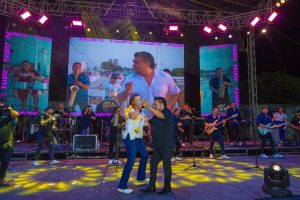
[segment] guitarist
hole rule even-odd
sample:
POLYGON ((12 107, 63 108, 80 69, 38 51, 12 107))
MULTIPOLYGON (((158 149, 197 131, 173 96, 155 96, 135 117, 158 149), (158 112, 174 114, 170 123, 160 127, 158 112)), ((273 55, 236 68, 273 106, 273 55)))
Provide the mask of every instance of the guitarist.
MULTIPOLYGON (((261 157, 264 158, 268 158, 268 157, 265 153, 265 147, 267 140, 270 142, 270 146, 272 151, 273 157, 274 158, 282 158, 283 156, 278 154, 275 148, 275 146, 273 138, 271 132, 266 133, 268 134, 259 134, 262 142, 261 143, 261 157)), ((269 124, 272 124, 272 119, 270 115, 269 116, 269 111, 267 106, 263 106, 262 109, 262 113, 261 113, 258 115, 256 123, 258 127, 268 129, 272 129, 269 124)))
POLYGON ((294 131, 295 131, 296 139, 296 145, 299 146, 300 146, 300 110, 297 110, 295 117, 292 118, 291 122, 291 126, 294 131))
POLYGON ((215 141, 216 140, 218 141, 221 147, 221 152, 223 160, 224 159, 229 159, 229 157, 225 155, 224 143, 224 139, 222 134, 221 131, 222 126, 225 124, 225 120, 223 120, 222 116, 219 115, 219 110, 216 108, 214 108, 211 115, 208 116, 205 123, 205 126, 208 126, 216 122, 218 123, 219 122, 224 121, 224 123, 217 126, 216 125, 216 130, 215 130, 209 135, 210 143, 210 158, 212 159, 214 158, 213 149, 215 141))
POLYGON ((34 166, 40 165, 37 159, 38 159, 39 154, 41 151, 44 143, 47 143, 49 151, 50 164, 53 165, 55 165, 59 163, 59 161, 55 160, 54 159, 54 144, 57 142, 52 134, 52 131, 56 122, 56 118, 53 116, 54 110, 54 108, 53 107, 49 107, 45 109, 45 113, 40 117, 40 121, 38 135, 38 147, 34 156, 33 163, 34 166))

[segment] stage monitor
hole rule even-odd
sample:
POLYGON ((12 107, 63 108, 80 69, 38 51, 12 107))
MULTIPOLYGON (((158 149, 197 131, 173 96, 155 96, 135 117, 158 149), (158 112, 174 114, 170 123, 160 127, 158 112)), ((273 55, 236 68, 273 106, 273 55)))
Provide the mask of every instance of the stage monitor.
POLYGON ((163 96, 167 98, 168 102, 172 103, 172 99, 179 93, 179 98, 177 102, 173 101, 174 107, 178 107, 184 102, 184 48, 183 44, 178 44, 151 42, 88 38, 79 38, 71 37, 70 41, 67 84, 67 100, 66 104, 70 107, 79 112, 88 104, 92 105, 94 111, 98 112, 111 112, 116 105, 121 105, 124 109, 128 104, 128 100, 119 100, 118 95, 127 88, 126 83, 133 82, 133 87, 132 92, 140 94, 143 99, 147 99, 149 103, 153 103, 153 99, 158 96, 163 96), (138 66, 142 68, 134 70, 133 66, 134 54, 141 51, 148 52, 144 55, 149 58, 149 54, 153 55, 156 73, 154 75, 151 83, 147 83, 143 76, 140 75, 141 71, 144 66, 138 66))
POLYGON ((44 110, 48 105, 48 94, 50 71, 52 40, 51 38, 44 37, 13 32, 6 32, 5 38, 4 57, 2 72, 1 94, 3 101, 5 101, 19 111, 33 111, 44 110))
POLYGON ((210 114, 213 108, 217 107, 221 112, 225 113, 231 101, 235 101, 238 106, 239 104, 239 90, 238 83, 239 79, 238 72, 238 67, 237 44, 223 44, 225 45, 205 46, 199 47, 200 67, 200 90, 201 112, 203 116, 210 114))

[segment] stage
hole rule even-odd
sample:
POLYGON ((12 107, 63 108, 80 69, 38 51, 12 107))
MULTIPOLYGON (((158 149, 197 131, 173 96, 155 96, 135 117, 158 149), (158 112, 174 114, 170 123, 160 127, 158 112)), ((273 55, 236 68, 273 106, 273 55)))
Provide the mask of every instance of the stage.
MULTIPOLYGON (((206 199, 215 200, 219 199, 226 200, 247 200, 268 197, 263 192, 261 188, 263 184, 263 172, 254 169, 248 170, 244 170, 244 168, 253 166, 255 159, 253 156, 246 157, 235 156, 228 160, 224 160, 204 158, 196 158, 196 164, 208 170, 198 169, 183 170, 191 165, 192 161, 190 157, 183 160, 173 162, 173 177, 172 181, 173 193, 168 195, 146 194, 139 193, 139 188, 145 187, 135 182, 135 177, 138 165, 135 164, 129 183, 129 187, 134 189, 133 193, 129 195, 122 194, 117 191, 117 187, 122 171, 124 163, 120 166, 106 165, 107 159, 68 159, 62 160, 59 166, 50 166, 48 161, 43 161, 41 166, 34 167, 30 161, 12 161, 9 167, 9 171, 7 179, 15 185, 8 188, 0 188, 0 199, 10 200, 19 199, 31 199, 40 200, 53 199, 58 200, 62 199, 66 200, 73 199, 99 199, 103 200, 150 199, 154 200, 158 199, 171 200, 175 199, 186 200, 191 200, 206 199)), ((282 159, 276 160, 283 164, 289 170, 291 183, 290 188, 295 195, 300 195, 300 155, 287 155, 282 159)), ((264 159, 258 158, 260 167, 266 167, 272 163, 275 159, 264 159)), ((160 165, 157 181, 157 188, 162 188, 163 178, 162 167, 160 165)), ((149 174, 149 162, 148 160, 147 171, 147 177, 149 174)), ((125 158, 120 160, 125 163, 125 158)))

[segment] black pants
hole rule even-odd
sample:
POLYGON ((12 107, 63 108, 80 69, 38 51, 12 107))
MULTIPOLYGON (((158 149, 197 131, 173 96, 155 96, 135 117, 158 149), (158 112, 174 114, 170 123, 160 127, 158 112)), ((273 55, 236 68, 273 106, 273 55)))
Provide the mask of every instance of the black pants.
POLYGON ((214 148, 215 140, 217 140, 219 142, 221 150, 221 154, 224 155, 225 155, 224 140, 224 138, 220 130, 216 130, 218 131, 214 131, 212 134, 211 133, 209 137, 210 143, 210 154, 213 154, 214 153, 214 149, 212 148, 214 148))
POLYGON ((181 140, 179 136, 180 135, 175 135, 176 149, 175 147, 174 153, 174 157, 176 157, 180 156, 180 150, 181 144, 181 140))
POLYGON ((261 154, 264 154, 265 152, 265 147, 267 140, 269 141, 272 152, 272 154, 275 154, 276 152, 274 141, 271 133, 266 133, 268 134, 264 135, 259 134, 262 142, 261 145, 261 154))
POLYGON ((230 139, 232 141, 236 143, 239 143, 240 140, 241 128, 240 124, 237 122, 229 122, 229 127, 232 132, 230 139))
POLYGON ((13 153, 13 149, 9 149, 3 148, 1 146, 0 151, 0 157, 1 161, 0 170, 0 180, 3 180, 5 177, 6 173, 8 169, 9 163, 13 153))
POLYGON ((172 172, 171 165, 171 161, 173 150, 174 149, 167 146, 165 147, 158 148, 153 150, 152 157, 150 163, 150 178, 149 187, 154 188, 156 187, 155 182, 156 184, 157 171, 158 165, 161 160, 163 160, 163 166, 165 179, 164 177, 164 188, 168 190, 171 190, 171 180, 172 172))
POLYGON ((49 155, 49 157, 50 161, 54 160, 54 145, 50 138, 48 138, 48 137, 44 135, 38 134, 38 147, 35 154, 33 159, 34 161, 38 160, 39 156, 40 153, 42 149, 44 144, 48 145, 49 155))
POLYGON ((121 136, 118 132, 117 128, 113 127, 114 130, 112 131, 110 131, 109 136, 109 147, 108 158, 111 159, 113 158, 113 150, 114 146, 116 147, 115 160, 118 160, 119 158, 120 147, 122 142, 123 141, 119 141, 121 140, 121 136))

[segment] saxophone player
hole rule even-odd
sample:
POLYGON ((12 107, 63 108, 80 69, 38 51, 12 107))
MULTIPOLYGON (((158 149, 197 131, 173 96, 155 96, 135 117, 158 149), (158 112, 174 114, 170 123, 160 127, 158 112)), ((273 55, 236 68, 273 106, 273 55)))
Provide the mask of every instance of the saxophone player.
POLYGON ((218 105, 222 104, 229 105, 230 103, 230 101, 228 91, 228 87, 232 87, 232 85, 231 81, 224 73, 222 68, 216 68, 214 77, 210 79, 209 83, 210 89, 212 92, 212 108, 214 108, 218 107, 218 105))
POLYGON ((68 89, 68 98, 69 106, 71 110, 75 110, 74 109, 77 104, 80 108, 82 112, 88 103, 88 90, 90 85, 90 81, 88 76, 84 73, 82 71, 82 67, 81 63, 75 62, 77 63, 73 63, 72 68, 73 73, 68 75, 67 83, 68 89))

